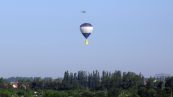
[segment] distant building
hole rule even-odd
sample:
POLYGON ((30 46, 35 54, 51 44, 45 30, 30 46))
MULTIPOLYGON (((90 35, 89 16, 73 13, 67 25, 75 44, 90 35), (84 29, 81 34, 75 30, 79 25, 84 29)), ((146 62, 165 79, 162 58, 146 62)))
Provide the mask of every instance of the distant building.
POLYGON ((11 86, 15 89, 19 88, 18 87, 18 82, 10 82, 11 86))
POLYGON ((156 82, 157 81, 162 81, 163 82, 161 87, 162 87, 163 90, 165 87, 165 82, 166 78, 168 78, 172 76, 170 74, 166 74, 162 73, 160 74, 156 74, 154 77, 156 82))
POLYGON ((171 77, 171 75, 169 74, 160 73, 162 74, 157 74, 153 77, 157 80, 160 81, 165 81, 165 79, 171 77))

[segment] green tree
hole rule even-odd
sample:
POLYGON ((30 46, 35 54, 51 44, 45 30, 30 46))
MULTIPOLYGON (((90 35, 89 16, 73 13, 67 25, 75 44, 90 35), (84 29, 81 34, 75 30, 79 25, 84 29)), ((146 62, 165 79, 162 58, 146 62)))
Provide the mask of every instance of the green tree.
POLYGON ((92 92, 88 91, 83 91, 85 92, 81 93, 80 97, 94 97, 94 94, 92 92))
POLYGON ((151 88, 150 90, 149 88, 147 92, 148 96, 149 97, 157 97, 157 91, 155 89, 151 88))

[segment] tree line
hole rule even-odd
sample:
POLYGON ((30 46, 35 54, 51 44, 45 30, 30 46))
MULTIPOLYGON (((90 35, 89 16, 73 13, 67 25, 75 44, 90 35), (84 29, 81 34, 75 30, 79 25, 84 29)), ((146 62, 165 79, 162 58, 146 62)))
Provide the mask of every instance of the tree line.
MULTIPOLYGON (((173 77, 170 77, 164 80, 165 81, 159 80, 154 79, 156 78, 146 78, 141 74, 137 74, 133 72, 125 72, 117 71, 111 72, 105 71, 101 72, 101 73, 96 70, 90 73, 89 73, 85 71, 79 71, 75 73, 69 72, 70 71, 65 71, 64 76, 63 78, 59 78, 55 79, 49 78, 33 77, 35 78, 20 77, 16 78, 19 84, 19 88, 14 91, 19 90, 25 90, 22 92, 29 91, 43 91, 41 95, 46 95, 45 97, 172 97, 173 83, 173 77), (51 95, 61 95, 59 96, 49 96, 51 95), (66 95, 67 96, 62 96, 62 95, 66 95)), ((10 83, 5 79, 1 78, 0 81, 0 88, 3 89, 11 89, 13 88, 8 85, 10 83)))
POLYGON ((48 78, 43 79, 39 78, 34 78, 29 80, 25 80, 23 79, 17 80, 21 83, 30 83, 31 88, 34 89, 45 89, 62 90, 80 89, 101 90, 107 90, 113 88, 118 88, 127 89, 144 85, 144 78, 141 74, 137 74, 132 72, 127 72, 116 71, 112 73, 111 72, 103 71, 101 75, 97 70, 90 73, 85 72, 87 71, 78 71, 77 73, 73 73, 66 71, 65 71, 64 76, 65 77, 56 79, 48 78))

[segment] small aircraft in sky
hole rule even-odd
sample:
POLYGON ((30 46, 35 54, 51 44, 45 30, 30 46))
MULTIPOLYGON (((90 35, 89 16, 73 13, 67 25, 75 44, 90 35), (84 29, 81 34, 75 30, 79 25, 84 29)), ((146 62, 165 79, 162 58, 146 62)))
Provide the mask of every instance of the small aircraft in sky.
POLYGON ((86 13, 86 11, 84 10, 82 10, 81 13, 86 13))

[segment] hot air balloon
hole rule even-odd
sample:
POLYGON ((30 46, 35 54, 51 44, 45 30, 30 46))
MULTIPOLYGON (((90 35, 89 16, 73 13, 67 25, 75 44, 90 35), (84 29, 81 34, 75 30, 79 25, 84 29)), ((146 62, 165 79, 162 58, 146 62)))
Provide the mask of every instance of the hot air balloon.
POLYGON ((93 26, 89 23, 84 23, 80 25, 80 30, 83 35, 84 36, 86 40, 85 41, 85 45, 88 45, 89 44, 88 40, 87 40, 90 35, 91 34, 93 30, 93 26))

